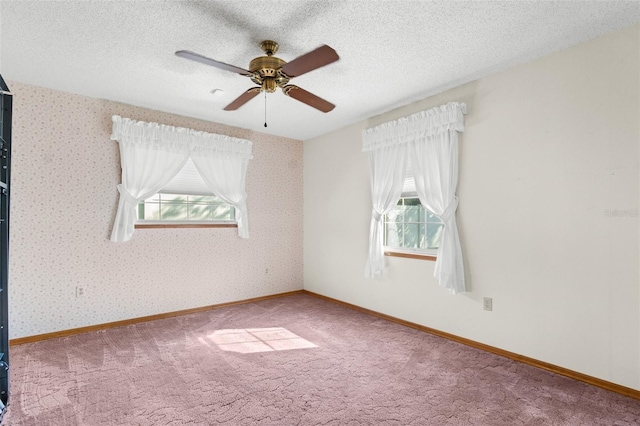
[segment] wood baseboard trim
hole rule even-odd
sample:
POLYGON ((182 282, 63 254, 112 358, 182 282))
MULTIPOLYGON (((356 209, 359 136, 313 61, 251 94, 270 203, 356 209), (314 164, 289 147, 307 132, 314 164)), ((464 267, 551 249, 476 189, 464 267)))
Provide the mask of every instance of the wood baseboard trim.
POLYGON ((294 291, 264 296, 248 299, 194 308, 171 312, 106 323, 47 333, 19 338, 11 339, 9 342, 10 346, 18 345, 46 340, 69 336, 83 333, 97 331, 151 321, 211 310, 236 305, 262 301, 277 298, 301 294, 305 294, 303 289, 294 291))
POLYGON ((640 400, 640 391, 591 376, 549 363, 515 353, 435 329, 410 322, 336 299, 306 290, 302 290, 303 293, 346 307, 396 323, 469 346, 478 349, 482 350, 519 362, 539 368, 586 383, 629 397, 640 400))

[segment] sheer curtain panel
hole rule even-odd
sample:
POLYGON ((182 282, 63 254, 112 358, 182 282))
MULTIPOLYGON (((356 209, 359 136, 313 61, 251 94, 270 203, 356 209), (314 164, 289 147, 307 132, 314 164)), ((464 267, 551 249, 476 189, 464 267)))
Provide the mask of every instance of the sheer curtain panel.
MULTIPOLYGON (((462 252, 455 214, 459 203, 456 194, 458 175, 458 132, 464 131, 464 114, 466 114, 466 104, 453 102, 363 131, 363 150, 372 152, 383 146, 405 146, 407 150, 406 159, 389 156, 389 161, 395 161, 395 170, 404 177, 407 160, 411 163, 417 192, 420 202, 440 218, 444 225, 443 234, 437 256, 434 275, 438 280, 439 284, 454 293, 466 291, 462 252)), ((380 244, 380 248, 369 247, 370 260, 372 251, 382 252, 382 242, 375 241, 370 238, 370 244, 380 244)), ((392 203, 398 202, 399 195, 392 203)), ((375 212, 376 200, 373 196, 375 212)), ((372 168, 372 186, 374 172, 372 168)))
POLYGON ((404 182, 406 158, 406 144, 380 144, 369 150, 372 209, 369 238, 369 250, 365 273, 366 278, 372 278, 383 273, 384 269, 383 235, 384 229, 383 216, 390 212, 396 204, 401 194, 404 182))
POLYGON ((456 219, 458 200, 456 193, 458 178, 458 132, 464 131, 464 119, 463 114, 467 112, 464 104, 450 104, 427 111, 419 117, 419 121, 415 123, 416 131, 420 136, 410 141, 408 154, 413 167, 416 190, 421 203, 441 219, 444 226, 436 262, 434 274, 440 285, 455 293, 466 291, 462 252, 456 219))
POLYGON ((251 158, 251 145, 238 143, 226 137, 218 136, 215 144, 193 143, 191 147, 191 157, 198 171, 211 191, 224 201, 235 207, 239 236, 243 238, 249 237, 245 184, 246 174, 248 163, 251 158))
POLYGON ((110 241, 123 242, 131 239, 137 217, 136 208, 139 202, 155 194, 174 178, 191 156, 203 178, 214 194, 236 207, 242 220, 238 219, 239 236, 248 239, 248 220, 246 208, 245 177, 248 162, 251 157, 252 143, 246 140, 153 123, 139 121, 113 116, 113 125, 111 139, 119 142, 122 173, 122 183, 117 186, 120 197, 110 241), (207 178, 202 170, 209 170, 217 167, 225 177, 207 178))

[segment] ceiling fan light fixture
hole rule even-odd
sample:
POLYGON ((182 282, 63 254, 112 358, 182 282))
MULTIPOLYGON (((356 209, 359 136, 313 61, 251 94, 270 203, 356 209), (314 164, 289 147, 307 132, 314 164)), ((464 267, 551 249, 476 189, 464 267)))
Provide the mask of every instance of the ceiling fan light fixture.
POLYGON ((262 85, 262 90, 268 93, 272 93, 276 91, 277 85, 276 80, 273 78, 268 77, 263 80, 261 87, 262 85))

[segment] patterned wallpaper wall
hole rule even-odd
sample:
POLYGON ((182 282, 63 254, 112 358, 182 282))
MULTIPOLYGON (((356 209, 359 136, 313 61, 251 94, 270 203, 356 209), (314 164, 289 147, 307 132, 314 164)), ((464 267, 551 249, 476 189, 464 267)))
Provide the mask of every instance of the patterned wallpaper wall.
POLYGON ((303 183, 302 172, 303 144, 298 141, 127 105, 17 83, 8 82, 14 94, 9 303, 10 338, 15 338, 297 290, 302 288, 302 225, 303 183), (240 239, 235 228, 207 229, 137 229, 131 242, 113 243, 108 240, 117 205, 120 168, 117 142, 110 140, 111 118, 115 114, 133 119, 189 128, 252 140, 254 158, 249 164, 247 179, 250 239, 240 239), (79 285, 86 286, 86 294, 76 299, 75 288, 79 285))

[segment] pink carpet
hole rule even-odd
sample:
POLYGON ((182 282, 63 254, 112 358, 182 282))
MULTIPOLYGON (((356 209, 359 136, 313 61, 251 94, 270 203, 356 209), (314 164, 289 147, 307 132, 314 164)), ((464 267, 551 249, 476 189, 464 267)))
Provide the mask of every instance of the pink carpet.
POLYGON ((4 425, 82 425, 410 425, 640 425, 640 401, 623 396, 346 308, 308 295, 296 295, 173 318, 11 347, 11 400, 4 425))

